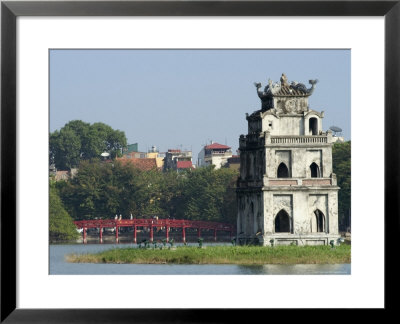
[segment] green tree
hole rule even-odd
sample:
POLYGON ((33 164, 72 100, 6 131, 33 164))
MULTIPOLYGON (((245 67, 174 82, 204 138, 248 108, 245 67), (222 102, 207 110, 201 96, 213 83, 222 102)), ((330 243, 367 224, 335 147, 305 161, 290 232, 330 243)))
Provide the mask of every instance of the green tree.
POLYGON ((225 168, 215 170, 213 165, 209 167, 201 168, 192 171, 187 174, 182 190, 183 202, 180 206, 181 211, 177 213, 184 217, 183 218, 195 220, 222 221, 233 223, 236 219, 236 196, 234 188, 238 175, 237 171, 225 168))
POLYGON ((136 217, 140 217, 145 214, 152 214, 154 213, 165 214, 160 205, 161 195, 162 172, 156 170, 146 171, 141 171, 129 163, 125 165, 117 161, 110 163, 100 163, 96 160, 92 160, 81 162, 77 176, 69 182, 59 184, 62 199, 66 205, 69 212, 74 219, 108 219, 114 216, 122 214, 125 219, 131 214, 136 217))
POLYGON ((56 188, 54 184, 50 183, 49 208, 49 234, 51 242, 62 241, 67 241, 77 239, 79 235, 74 224, 72 219, 65 209, 61 201, 56 188))
POLYGON ((50 163, 55 163, 56 168, 63 170, 77 167, 82 160, 89 160, 95 158, 99 158, 101 153, 106 152, 110 153, 111 158, 122 155, 121 150, 126 147, 127 143, 125 133, 121 131, 112 129, 111 127, 103 123, 98 123, 90 124, 79 120, 75 120, 69 122, 61 129, 50 134, 49 147, 50 156, 49 157, 50 163))
POLYGON ((79 136, 77 136, 75 132, 67 128, 68 129, 62 129, 51 134, 49 143, 50 149, 50 163, 54 163, 58 169, 64 170, 73 168, 79 164, 81 151, 81 140, 79 136))
POLYGON ((337 183, 340 188, 338 196, 339 202, 338 201, 339 219, 339 223, 344 223, 348 216, 350 212, 351 204, 351 141, 340 143, 335 143, 332 150, 333 164, 333 171, 337 176, 337 183))
POLYGON ((119 205, 120 192, 119 185, 115 179, 112 163, 100 163, 96 160, 90 161, 82 161, 80 165, 78 174, 70 181, 59 185, 61 197, 71 215, 75 219, 96 219, 94 218, 104 219, 121 212, 119 205))
POLYGON ((165 214, 160 205, 160 201, 162 196, 161 185, 163 181, 163 175, 161 171, 157 170, 142 171, 131 164, 122 164, 117 161, 114 164, 113 170, 115 181, 120 189, 119 206, 123 216, 128 216, 131 214, 135 217, 141 217, 147 214, 165 214))
POLYGON ((160 198, 160 207, 164 212, 169 217, 178 219, 182 213, 182 209, 184 209, 184 201, 183 197, 184 185, 187 177, 186 173, 191 171, 177 173, 177 172, 173 170, 168 171, 163 173, 163 179, 161 183, 161 190, 162 194, 160 198))
POLYGON ((116 214, 122 214, 123 218, 127 218, 131 215, 138 218, 151 214, 179 219, 205 220, 236 223, 236 201, 235 186, 238 174, 236 170, 224 169, 214 170, 213 167, 204 168, 178 173, 172 171, 163 173, 158 170, 143 171, 138 169, 132 164, 123 164, 118 161, 111 163, 101 163, 95 160, 81 162, 77 176, 68 182, 58 182, 61 198, 71 216, 75 219, 91 219, 98 218, 103 219, 112 218, 116 214))

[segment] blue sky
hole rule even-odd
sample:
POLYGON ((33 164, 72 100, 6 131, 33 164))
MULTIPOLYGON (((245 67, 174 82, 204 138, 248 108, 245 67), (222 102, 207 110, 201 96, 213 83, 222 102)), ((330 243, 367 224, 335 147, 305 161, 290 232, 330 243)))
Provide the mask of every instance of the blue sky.
POLYGON ((102 122, 125 132, 129 143, 139 143, 139 151, 146 151, 154 145, 162 152, 176 148, 192 150, 195 162, 202 145, 212 141, 231 146, 234 153, 238 147, 239 135, 248 133, 245 115, 259 109, 261 105, 253 83, 260 82, 266 86, 268 79, 279 81, 281 74, 285 73, 289 80, 303 83, 309 87, 308 80, 317 78, 319 82, 309 101, 311 109, 325 112, 323 123, 324 131, 333 125, 341 127, 346 141, 351 138, 350 80, 351 64, 350 50, 50 50, 50 132, 61 128, 71 120, 79 119, 89 123, 102 122))

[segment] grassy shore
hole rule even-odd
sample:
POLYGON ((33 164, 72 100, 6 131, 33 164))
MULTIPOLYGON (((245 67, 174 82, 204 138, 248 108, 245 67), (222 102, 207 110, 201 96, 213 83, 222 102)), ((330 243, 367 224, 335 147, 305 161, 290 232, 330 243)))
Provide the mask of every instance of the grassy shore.
POLYGON ((66 258, 68 262, 81 263, 115 263, 122 264, 126 263, 147 264, 236 264, 249 265, 272 264, 326 264, 351 263, 351 245, 341 245, 332 249, 330 246, 281 246, 269 247, 247 246, 207 246, 206 248, 190 247, 177 247, 176 250, 160 249, 120 248, 105 251, 95 254, 68 255, 66 258))

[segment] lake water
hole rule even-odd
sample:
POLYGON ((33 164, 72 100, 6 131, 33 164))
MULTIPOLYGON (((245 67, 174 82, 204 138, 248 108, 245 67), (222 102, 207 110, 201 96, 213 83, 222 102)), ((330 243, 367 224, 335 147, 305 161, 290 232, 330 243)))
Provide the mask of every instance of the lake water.
POLYGON ((65 261, 65 255, 74 253, 77 254, 94 253, 109 249, 115 248, 136 247, 136 244, 72 244, 68 245, 50 245, 50 274, 58 275, 103 275, 107 274, 114 275, 290 275, 347 275, 351 273, 351 264, 318 264, 306 265, 302 264, 292 265, 261 265, 254 266, 232 265, 181 265, 147 264, 102 264, 80 263, 69 263, 65 261))

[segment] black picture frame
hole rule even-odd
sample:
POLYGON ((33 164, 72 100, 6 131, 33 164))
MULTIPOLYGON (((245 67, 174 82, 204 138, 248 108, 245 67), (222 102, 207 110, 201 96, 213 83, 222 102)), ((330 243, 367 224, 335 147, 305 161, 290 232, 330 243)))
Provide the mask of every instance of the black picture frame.
MULTIPOLYGON (((393 309, 395 300, 390 298, 399 280, 395 273, 396 268, 390 266, 395 255, 389 255, 388 251, 399 233, 399 207, 400 203, 399 186, 399 163, 400 147, 399 143, 400 101, 400 0, 384 1, 325 1, 321 0, 309 1, 276 1, 271 0, 249 1, 164 1, 1 1, 1 243, 1 322, 8 323, 129 323, 172 322, 176 323, 225 322, 239 317, 244 310, 215 309, 211 312, 200 309, 157 309, 73 309, 16 309, 16 189, 16 126, 16 19, 20 16, 385 16, 385 186, 385 309, 393 309)), ((254 320, 262 310, 251 310, 254 320)))

